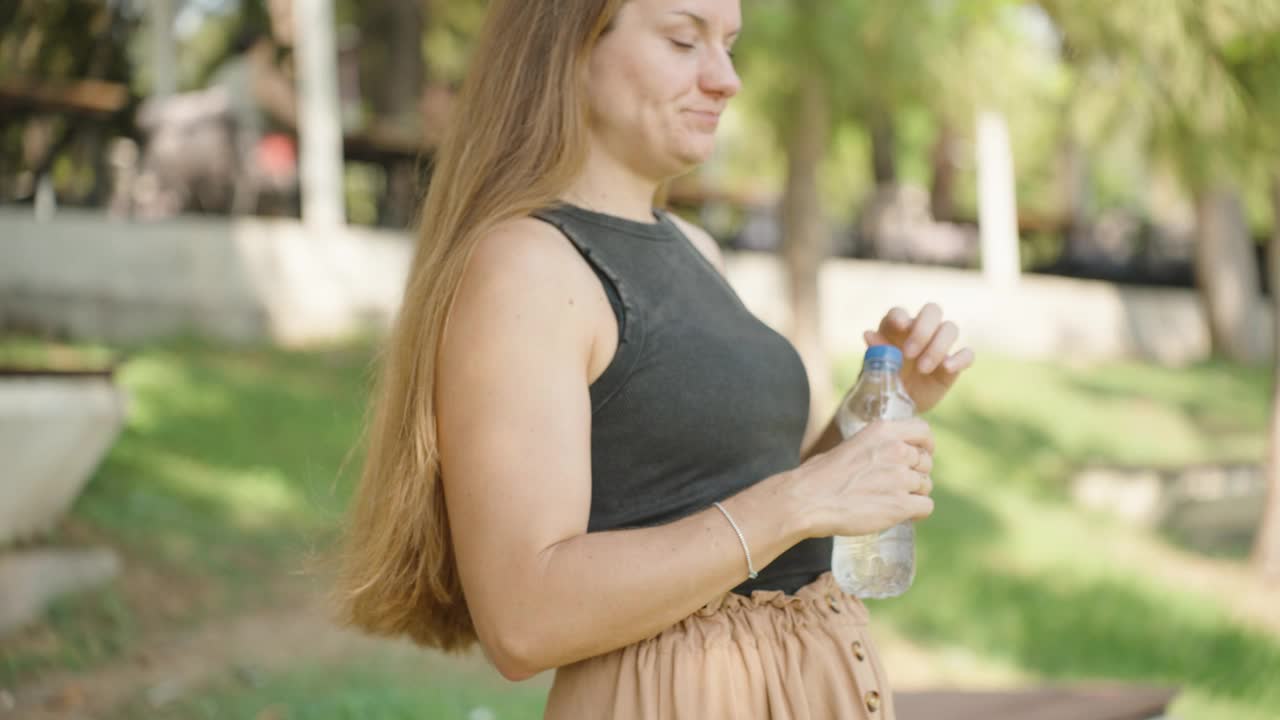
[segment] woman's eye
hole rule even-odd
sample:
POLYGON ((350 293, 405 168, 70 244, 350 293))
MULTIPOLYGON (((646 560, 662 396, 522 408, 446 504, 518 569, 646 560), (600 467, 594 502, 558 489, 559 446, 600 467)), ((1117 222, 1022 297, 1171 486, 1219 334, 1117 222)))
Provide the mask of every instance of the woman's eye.
POLYGON ((682 50, 691 50, 695 48, 695 45, 692 43, 688 43, 673 39, 670 39, 670 42, 676 47, 682 50))

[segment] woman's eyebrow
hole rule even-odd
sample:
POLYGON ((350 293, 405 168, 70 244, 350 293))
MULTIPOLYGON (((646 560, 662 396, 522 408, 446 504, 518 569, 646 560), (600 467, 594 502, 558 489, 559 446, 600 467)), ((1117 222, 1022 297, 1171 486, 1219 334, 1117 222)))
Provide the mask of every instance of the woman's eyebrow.
MULTIPOLYGON (((671 14, 682 16, 692 20, 700 31, 708 31, 710 24, 706 18, 692 11, 686 10, 674 10, 671 14)), ((736 29, 729 33, 727 37, 734 37, 738 35, 740 30, 736 29)))

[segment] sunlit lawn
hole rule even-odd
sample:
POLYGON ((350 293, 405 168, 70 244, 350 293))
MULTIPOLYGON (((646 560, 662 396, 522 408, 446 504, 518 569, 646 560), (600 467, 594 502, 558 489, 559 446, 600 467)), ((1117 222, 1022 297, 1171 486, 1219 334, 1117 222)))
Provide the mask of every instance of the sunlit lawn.
MULTIPOLYGON (((1167 556, 1158 540, 1145 533, 1072 508, 1065 499, 1071 471, 1090 463, 1171 467, 1204 461, 1260 461, 1263 455, 1269 381, 1266 372, 1211 364, 1177 372, 1133 364, 1074 370, 1055 365, 985 357, 931 420, 938 437, 936 515, 920 527, 920 570, 915 588, 901 599, 873 604, 873 612, 904 636, 927 645, 959 645, 1002 662, 1051 679, 1105 678, 1177 684, 1189 690, 1179 709, 1186 717, 1259 718, 1280 715, 1280 639, 1232 622, 1215 587, 1185 587, 1160 579, 1152 564, 1167 556)), ((841 368, 847 383, 856 371, 856 361, 841 368)))
MULTIPOLYGON (((180 343, 128 353, 117 377, 129 392, 129 425, 74 508, 71 520, 54 541, 69 544, 108 542, 127 558, 125 580, 102 592, 56 603, 48 626, 0 646, 0 688, 49 669, 93 666, 125 651, 146 631, 185 626, 272 601, 277 588, 313 566, 303 556, 326 546, 349 488, 336 480, 358 430, 370 356, 365 348, 312 353, 293 353, 264 350, 232 352, 194 343, 180 343)), ((8 340, 9 355, 32 357, 27 342, 8 340)))
MULTIPOLYGON (((1071 507, 1064 492, 1071 471, 1088 463, 1173 466, 1212 460, 1260 461, 1269 384, 1265 371, 1215 365, 1173 371, 1132 364, 1083 369, 984 357, 931 420, 938 435, 936 515, 920 527, 920 564, 916 587, 903 598, 872 604, 879 625, 927 650, 964 647, 981 661, 1047 680, 1102 678, 1181 685, 1188 691, 1178 707, 1182 717, 1246 720, 1280 717, 1280 638, 1233 621, 1221 591, 1174 583, 1153 564, 1181 552, 1159 537, 1071 507)), ((45 631, 47 641, 0 649, 0 687, 57 667, 91 667, 127 651, 139 636, 273 602, 279 578, 302 568, 308 551, 325 546, 348 490, 350 469, 335 482, 359 426, 370 354, 362 347, 307 353, 258 350, 232 352, 195 344, 179 344, 133 353, 120 376, 134 399, 129 427, 74 511, 73 536, 106 538, 180 599, 157 620, 153 598, 122 581, 116 588, 58 605, 45 631)), ((168 709, 166 717, 251 717, 270 705, 278 718, 467 717, 478 707, 499 718, 538 717, 543 686, 502 685, 489 675, 443 664, 427 675, 383 658, 351 658, 336 666, 300 665, 253 686, 221 683, 168 709)), ((836 381, 847 388, 859 364, 855 357, 840 365, 836 381)))

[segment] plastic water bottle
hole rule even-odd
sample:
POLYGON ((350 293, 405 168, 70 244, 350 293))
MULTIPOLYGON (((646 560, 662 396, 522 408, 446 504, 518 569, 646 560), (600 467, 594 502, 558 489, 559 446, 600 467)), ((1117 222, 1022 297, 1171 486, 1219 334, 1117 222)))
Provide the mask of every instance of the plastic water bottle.
MULTIPOLYGON (((863 536, 835 537, 831 571, 843 591, 860 598, 882 599, 901 595, 912 585, 915 572, 915 532, 913 522, 909 520, 879 533, 863 536)), ((865 354, 862 372, 855 385, 842 402, 837 412, 837 422, 843 436, 848 438, 876 419, 900 420, 915 416, 915 405, 905 391, 900 375, 903 359, 901 351, 893 345, 871 346, 865 354)))

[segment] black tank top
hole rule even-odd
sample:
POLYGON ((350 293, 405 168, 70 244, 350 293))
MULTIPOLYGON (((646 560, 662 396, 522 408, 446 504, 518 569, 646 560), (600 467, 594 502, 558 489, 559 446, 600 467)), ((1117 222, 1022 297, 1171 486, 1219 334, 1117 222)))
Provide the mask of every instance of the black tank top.
MULTIPOLYGON (((797 467, 808 413, 809 389, 804 366, 792 345, 751 313, 724 278, 689 241, 667 215, 657 211, 654 223, 644 223, 563 204, 534 215, 560 229, 599 276, 619 321, 619 344, 611 363, 589 388, 592 411, 591 447, 592 479, 589 532, 664 524, 706 509, 771 475, 797 467)), ((805 539, 734 590, 745 595, 758 588, 793 593, 830 569, 831 539, 805 539)))

